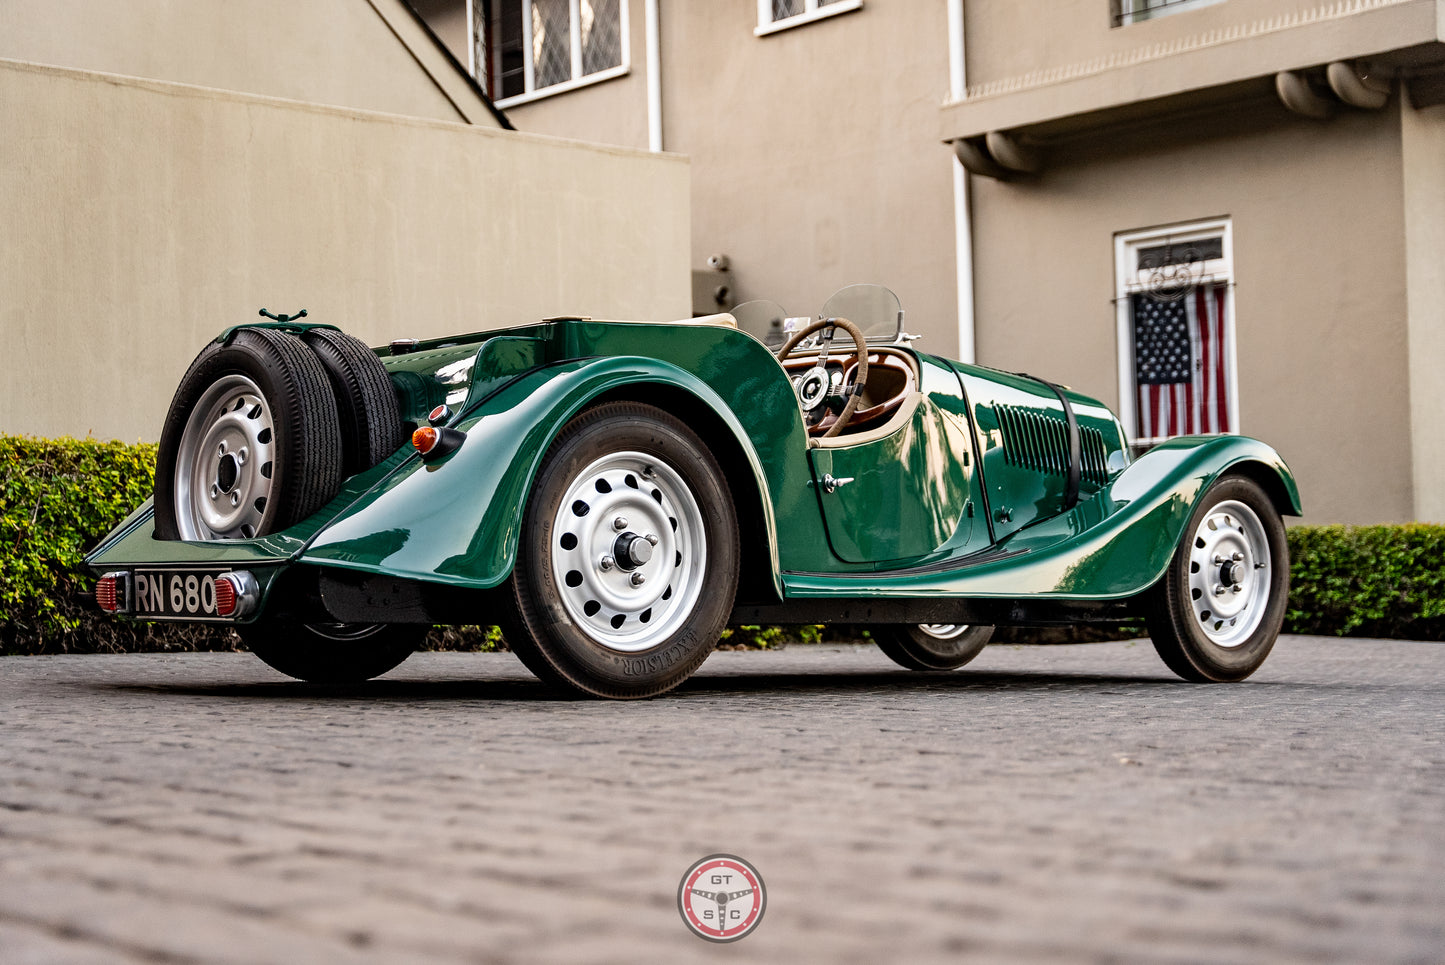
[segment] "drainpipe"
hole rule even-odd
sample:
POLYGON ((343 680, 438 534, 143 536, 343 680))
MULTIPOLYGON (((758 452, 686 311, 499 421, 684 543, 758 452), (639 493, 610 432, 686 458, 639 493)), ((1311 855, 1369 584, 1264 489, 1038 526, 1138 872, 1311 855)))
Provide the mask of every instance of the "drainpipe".
MULTIPOLYGON (((968 363, 975 362, 975 336, 973 246, 968 173, 956 155, 952 160, 954 199, 957 289, 958 295, 958 360, 968 363)), ((950 99, 959 102, 966 97, 966 74, 964 34, 963 0, 948 0, 947 10, 949 43, 950 99)))
POLYGON ((662 96, 661 92, 658 0, 645 0, 645 31, 649 151, 660 153, 663 149, 662 122, 662 96))

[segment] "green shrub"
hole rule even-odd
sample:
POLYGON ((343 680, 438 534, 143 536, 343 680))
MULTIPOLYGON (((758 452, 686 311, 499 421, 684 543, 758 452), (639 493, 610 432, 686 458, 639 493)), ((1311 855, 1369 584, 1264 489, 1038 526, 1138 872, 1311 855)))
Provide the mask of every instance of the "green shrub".
POLYGON ((1289 532, 1292 586, 1284 632, 1294 633, 1434 640, 1445 640, 1445 525, 1350 526, 1293 527, 1289 532))
MULTIPOLYGON (((152 492, 156 446, 69 439, 50 440, 0 435, 0 653, 114 652, 236 649, 240 639, 229 629, 192 624, 144 624, 104 617, 84 602, 95 582, 82 563, 84 554, 152 492)), ((1445 526, 1419 525, 1294 527, 1289 531, 1293 583, 1284 631, 1293 633, 1445 640, 1445 526)), ((805 626, 743 626, 725 631, 720 645, 734 650, 866 638, 866 628, 805 626)), ((1058 630, 1000 629, 996 641, 1061 642, 1138 636, 1146 632, 1136 624, 1120 627, 1083 627, 1058 630)), ((506 648, 495 626, 436 627, 427 639, 426 649, 488 651, 506 648)))
POLYGON ((103 618, 80 599, 90 593, 94 579, 82 564, 84 553, 151 494, 153 483, 156 446, 85 440, 0 436, 0 581, 0 653, 125 652, 137 650, 232 649, 235 635, 225 629, 194 625, 152 626, 103 618))
MULTIPOLYGON (((52 440, 0 435, 0 600, 0 654, 237 650, 240 646, 239 636, 229 628, 179 623, 140 623, 103 616, 88 603, 95 577, 83 564, 84 555, 153 492, 156 445, 65 439, 52 440)), ((472 651, 506 649, 496 627, 462 626, 433 629, 426 640, 425 649, 472 651)))

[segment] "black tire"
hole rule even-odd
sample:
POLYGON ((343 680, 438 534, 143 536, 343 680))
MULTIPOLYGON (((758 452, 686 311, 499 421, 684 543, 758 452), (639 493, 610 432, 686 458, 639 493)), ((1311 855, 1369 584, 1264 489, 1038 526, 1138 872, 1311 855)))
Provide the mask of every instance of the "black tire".
POLYGON ((265 663, 281 673, 307 682, 333 684, 358 683, 384 674, 402 663, 419 646, 427 627, 407 624, 350 625, 346 624, 305 624, 281 618, 273 618, 237 628, 248 648, 265 663))
POLYGON ((1242 680, 1259 668, 1271 650, 1283 625, 1289 589, 1289 553, 1283 522, 1271 499, 1257 483, 1243 476, 1231 475, 1220 478, 1205 492, 1187 522, 1180 545, 1162 579, 1146 594, 1145 609, 1148 629, 1157 652, 1171 670, 1186 680, 1197 682, 1224 682, 1242 680))
POLYGON ((588 410, 567 425, 548 449, 524 513, 517 562, 500 598, 502 631, 512 649, 540 679, 561 688, 606 698, 641 698, 665 692, 685 680, 713 650, 732 610, 738 579, 739 543, 735 511, 725 477, 705 444, 682 421, 650 405, 616 401, 588 410))
POLYGON ((877 625, 869 628, 871 635, 882 651, 897 664, 908 669, 918 671, 946 671, 962 667, 980 654, 991 638, 994 628, 990 626, 950 625, 877 625))
POLYGON ((400 416, 398 400, 389 376, 379 357, 360 339, 333 329, 316 328, 305 331, 300 338, 313 350, 326 372, 337 401, 342 445, 342 476, 347 477, 374 467, 401 447, 406 440, 400 416))
POLYGON ((295 335, 267 329, 242 329, 226 346, 212 341, 197 356, 179 384, 162 429, 157 460, 155 495, 155 531, 160 539, 214 539, 249 538, 282 530, 314 513, 335 495, 341 482, 341 437, 334 394, 320 362, 295 335))

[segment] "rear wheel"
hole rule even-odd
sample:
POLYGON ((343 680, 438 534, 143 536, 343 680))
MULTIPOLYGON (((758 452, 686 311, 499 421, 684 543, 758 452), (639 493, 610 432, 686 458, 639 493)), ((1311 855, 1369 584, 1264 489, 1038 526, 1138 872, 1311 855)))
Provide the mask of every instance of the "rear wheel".
POLYGON ((736 517, 725 478, 709 450, 683 422, 655 407, 629 402, 599 405, 566 425, 547 453, 523 518, 517 560, 505 593, 503 631, 513 651, 544 681, 591 695, 616 698, 646 697, 671 689, 689 676, 713 650, 733 606, 738 576, 739 549, 736 517))
MULTIPOLYGON (((330 329, 310 329, 301 338, 282 331, 250 328, 237 331, 227 344, 207 344, 180 382, 163 430, 158 457, 155 508, 156 534, 165 539, 210 540, 249 539, 283 530, 316 512, 337 493, 343 477, 372 467, 401 445, 403 435, 395 396, 381 361, 359 340, 330 329)), ((395 625, 310 624, 272 617, 238 629, 249 648, 274 669, 303 680, 334 683, 361 681, 386 672, 405 660, 419 642, 424 628, 395 625)))
POLYGON ((1285 616, 1289 584, 1289 557, 1284 524, 1272 501, 1258 484, 1242 476, 1225 476, 1212 485, 1200 500, 1184 529, 1184 537, 1161 581, 1149 592, 1146 604, 1147 625, 1156 650, 1170 669, 1185 679, 1198 682, 1221 682, 1245 679, 1262 664, 1275 643, 1285 616))
POLYGON ((244 643, 266 664, 286 675, 309 682, 334 684, 362 682, 385 673, 402 663, 419 645, 426 631, 424 626, 394 624, 364 625, 326 623, 306 624, 287 619, 274 618, 238 628, 244 643))
POLYGON ((896 663, 908 669, 922 671, 939 671, 956 669, 968 663, 981 653, 995 630, 992 626, 920 624, 916 625, 878 625, 870 628, 870 632, 880 649, 896 663))

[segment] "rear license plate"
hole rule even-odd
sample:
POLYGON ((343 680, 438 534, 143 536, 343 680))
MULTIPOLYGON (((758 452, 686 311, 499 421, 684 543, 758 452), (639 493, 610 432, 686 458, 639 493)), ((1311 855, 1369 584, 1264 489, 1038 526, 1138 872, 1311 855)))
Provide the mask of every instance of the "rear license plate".
POLYGON ((133 616, 145 619, 209 620, 226 620, 217 613, 216 580, 223 573, 230 572, 230 568, 213 568, 209 569, 136 569, 133 574, 133 616))

